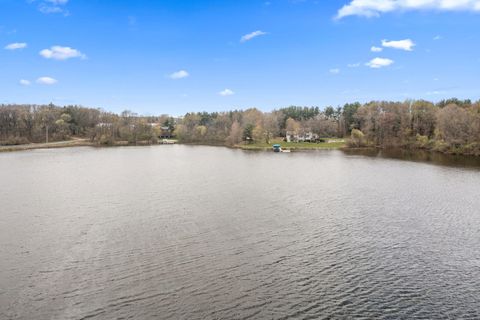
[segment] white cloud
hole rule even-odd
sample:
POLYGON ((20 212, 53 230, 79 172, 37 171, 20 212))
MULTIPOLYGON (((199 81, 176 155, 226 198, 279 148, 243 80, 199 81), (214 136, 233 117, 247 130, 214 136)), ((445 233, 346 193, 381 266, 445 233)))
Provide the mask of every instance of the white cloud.
POLYGON ((236 94, 230 89, 226 89, 224 90, 220 92, 219 91, 219 95, 224 96, 230 96, 236 94))
POLYGON ((68 4, 66 3, 70 0, 45 0, 45 2, 52 3, 54 5, 61 5, 68 4))
POLYGON ((189 77, 189 73, 188 72, 184 70, 180 70, 180 71, 175 72, 169 75, 170 78, 176 80, 184 78, 189 77))
POLYGON ((354 63, 352 64, 348 64, 347 67, 351 68, 355 68, 360 67, 361 63, 354 63))
POLYGON ((245 42, 251 40, 256 37, 265 35, 268 33, 258 30, 251 33, 245 35, 241 37, 240 42, 245 42))
POLYGON ((344 5, 338 12, 336 18, 340 19, 344 17, 351 16, 377 17, 384 13, 396 11, 419 10, 457 11, 461 10, 468 11, 475 11, 480 12, 480 0, 352 0, 349 4, 344 5))
POLYGON ((41 77, 36 80, 37 83, 45 85, 52 85, 57 83, 58 81, 56 79, 49 77, 41 77))
POLYGON ((330 74, 336 75, 340 73, 340 69, 336 68, 332 69, 329 70, 330 74))
POLYGON ((379 58, 377 57, 366 63, 366 66, 369 66, 370 68, 374 68, 376 69, 389 66, 393 64, 394 62, 393 60, 385 58, 379 58))
POLYGON ((39 54, 43 57, 47 59, 64 60, 66 60, 72 58, 77 58, 86 59, 86 55, 75 49, 68 47, 57 46, 53 46, 49 49, 45 49, 39 52, 39 54))
POLYGON ((19 81, 19 84, 24 86, 28 86, 32 83, 28 80, 22 79, 19 81))
POLYGON ((441 40, 442 38, 442 36, 438 35, 434 37, 433 40, 441 40))
POLYGON ((383 50, 384 49, 380 47, 372 46, 371 49, 372 52, 382 52, 383 50))
POLYGON ((41 4, 38 9, 41 12, 45 14, 58 13, 62 13, 63 11, 63 9, 59 7, 55 6, 50 6, 43 4, 41 4))
POLYGON ((69 0, 42 0, 38 1, 34 0, 27 0, 30 2, 38 2, 38 10, 43 13, 46 14, 62 13, 66 16, 70 15, 69 14, 69 11, 65 9, 65 5, 67 4, 69 0))
POLYGON ((404 39, 406 40, 390 41, 386 40, 382 40, 382 46, 390 48, 398 49, 408 51, 413 51, 413 46, 414 48, 415 44, 411 39, 404 39))
POLYGON ((12 43, 5 46, 6 51, 7 50, 14 50, 23 49, 27 47, 27 43, 12 43))

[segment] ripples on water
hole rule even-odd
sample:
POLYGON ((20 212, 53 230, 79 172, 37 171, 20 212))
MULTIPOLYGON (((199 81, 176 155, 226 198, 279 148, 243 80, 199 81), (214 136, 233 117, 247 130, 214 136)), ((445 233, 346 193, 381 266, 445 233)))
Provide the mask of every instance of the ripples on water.
POLYGON ((360 319, 480 319, 480 170, 349 155, 336 151, 290 154, 252 153, 222 148, 170 146, 137 148, 41 150, 0 155, 0 319, 323 319, 353 318, 360 319))

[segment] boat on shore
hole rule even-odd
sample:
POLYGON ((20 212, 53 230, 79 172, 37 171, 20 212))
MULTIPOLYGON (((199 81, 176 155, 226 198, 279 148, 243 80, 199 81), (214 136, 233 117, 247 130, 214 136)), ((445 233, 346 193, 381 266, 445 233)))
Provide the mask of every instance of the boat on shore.
POLYGON ((283 149, 280 144, 274 144, 272 147, 274 152, 279 153, 289 153, 292 151, 288 149, 283 149))

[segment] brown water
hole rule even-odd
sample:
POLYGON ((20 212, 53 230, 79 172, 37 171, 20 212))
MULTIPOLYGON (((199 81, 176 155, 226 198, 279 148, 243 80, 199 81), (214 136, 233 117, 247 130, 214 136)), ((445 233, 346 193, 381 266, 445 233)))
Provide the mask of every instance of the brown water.
POLYGON ((480 319, 480 166, 477 160, 424 160, 430 162, 406 161, 384 154, 357 155, 334 151, 282 154, 244 151, 210 147, 162 146, 108 149, 77 148, 20 152, 0 155, 0 319, 328 319, 349 318, 364 319, 480 319))

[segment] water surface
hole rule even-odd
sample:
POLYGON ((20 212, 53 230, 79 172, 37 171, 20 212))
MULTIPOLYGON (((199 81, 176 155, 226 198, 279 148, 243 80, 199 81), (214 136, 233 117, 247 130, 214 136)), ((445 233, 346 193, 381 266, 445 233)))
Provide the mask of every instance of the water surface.
POLYGON ((170 146, 102 149, 84 148, 27 151, 0 155, 0 319, 327 319, 350 318, 365 319, 480 319, 480 169, 473 165, 410 161, 329 151, 282 154, 178 145, 170 146))

